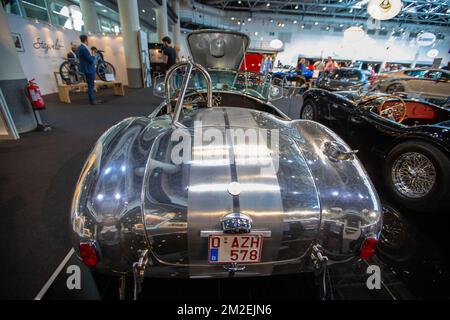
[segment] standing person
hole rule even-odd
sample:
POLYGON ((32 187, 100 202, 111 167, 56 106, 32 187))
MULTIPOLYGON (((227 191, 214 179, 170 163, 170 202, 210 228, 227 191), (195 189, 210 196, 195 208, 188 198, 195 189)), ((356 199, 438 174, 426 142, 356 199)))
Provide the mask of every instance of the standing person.
POLYGON ((303 58, 299 60, 297 66, 296 70, 298 75, 302 75, 306 67, 306 60, 303 58))
POLYGON ((266 63, 267 71, 268 73, 272 72, 273 68, 273 65, 274 61, 269 55, 267 58, 267 65, 266 63))
POLYGON ((77 45, 75 43, 71 43, 71 48, 69 52, 67 54, 67 59, 70 60, 75 60, 77 58, 76 53, 77 49, 77 45))
POLYGON ((316 85, 318 85, 320 81, 323 74, 324 66, 324 61, 322 60, 317 60, 314 64, 315 71, 314 76, 316 79, 316 85))
POLYGON ((262 63, 261 70, 262 68, 262 73, 266 76, 268 75, 272 68, 272 61, 270 57, 269 56, 265 56, 263 61, 262 63))
POLYGON ((88 94, 89 100, 91 105, 97 105, 101 103, 101 101, 96 99, 94 93, 94 83, 96 74, 95 63, 95 57, 91 55, 90 50, 88 46, 88 37, 85 35, 80 35, 81 45, 77 49, 76 54, 79 60, 79 71, 84 74, 88 87, 88 94))
POLYGON ((317 60, 314 64, 314 69, 320 71, 318 72, 322 72, 324 68, 324 61, 322 60, 317 60))
POLYGON ((331 56, 329 56, 325 65, 324 70, 325 75, 327 75, 327 76, 333 72, 335 68, 335 64, 331 56))
POLYGON ((175 63, 176 65, 177 54, 174 48, 169 45, 171 45, 171 41, 170 37, 166 36, 162 40, 164 48, 163 51, 163 61, 165 65, 165 72, 167 72, 175 63))

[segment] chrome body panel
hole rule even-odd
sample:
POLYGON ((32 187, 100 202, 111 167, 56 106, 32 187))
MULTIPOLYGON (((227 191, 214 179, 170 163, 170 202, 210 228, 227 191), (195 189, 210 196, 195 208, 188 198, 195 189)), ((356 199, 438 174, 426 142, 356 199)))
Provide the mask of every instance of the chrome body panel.
MULTIPOLYGON (((323 153, 322 146, 327 140, 345 144, 333 132, 318 123, 307 121, 287 121, 259 111, 239 108, 214 107, 193 111, 183 118, 182 125, 188 129, 180 134, 194 135, 195 129, 216 128, 226 139, 227 128, 259 128, 280 130, 278 172, 272 167, 261 176, 259 163, 239 163, 239 147, 227 143, 223 145, 224 154, 223 162, 197 161, 179 166, 173 164, 167 156, 173 147, 170 137, 176 128, 171 123, 171 116, 165 115, 153 118, 141 118, 127 119, 112 128, 102 136, 88 159, 77 186, 72 211, 72 224, 74 244, 87 240, 97 243, 101 258, 97 269, 104 272, 129 272, 133 261, 138 260, 139 250, 150 249, 153 266, 147 268, 147 276, 210 277, 226 277, 228 273, 220 266, 209 265, 207 261, 207 240, 201 232, 221 230, 221 218, 234 210, 233 198, 227 191, 227 185, 234 180, 229 160, 234 157, 236 178, 244 187, 239 196, 239 211, 253 218, 252 232, 262 231, 271 236, 264 239, 263 259, 260 264, 249 265, 235 276, 267 275, 284 272, 308 271, 308 252, 312 243, 321 243, 332 263, 355 258, 362 242, 367 236, 379 235, 381 224, 381 207, 374 188, 357 158, 349 161, 332 161, 323 153), (200 119, 203 124, 202 128, 193 127, 200 119)), ((192 153, 209 152, 193 145, 192 153)))

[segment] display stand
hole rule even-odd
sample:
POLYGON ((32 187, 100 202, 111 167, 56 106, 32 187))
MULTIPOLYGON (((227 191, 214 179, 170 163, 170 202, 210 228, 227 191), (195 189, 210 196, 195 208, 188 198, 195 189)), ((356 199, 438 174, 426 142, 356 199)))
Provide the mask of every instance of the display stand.
MULTIPOLYGON (((58 85, 58 95, 61 102, 67 103, 71 103, 70 94, 74 89, 78 89, 79 91, 83 90, 87 90, 87 84, 83 82, 82 83, 74 84, 67 85, 67 84, 58 85)), ((97 93, 99 87, 112 87, 114 91, 114 96, 125 96, 125 92, 124 87, 122 82, 118 81, 111 81, 107 82, 98 80, 95 80, 94 85, 94 89, 97 93)))

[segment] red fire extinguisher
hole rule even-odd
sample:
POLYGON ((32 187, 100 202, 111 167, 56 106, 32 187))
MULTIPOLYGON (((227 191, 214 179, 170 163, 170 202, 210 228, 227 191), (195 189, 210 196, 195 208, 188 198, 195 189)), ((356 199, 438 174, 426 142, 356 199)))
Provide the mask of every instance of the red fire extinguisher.
POLYGON ((34 81, 36 79, 32 78, 34 79, 28 81, 28 84, 26 88, 28 94, 33 108, 38 109, 45 109, 45 103, 40 92, 40 88, 39 87, 34 81))

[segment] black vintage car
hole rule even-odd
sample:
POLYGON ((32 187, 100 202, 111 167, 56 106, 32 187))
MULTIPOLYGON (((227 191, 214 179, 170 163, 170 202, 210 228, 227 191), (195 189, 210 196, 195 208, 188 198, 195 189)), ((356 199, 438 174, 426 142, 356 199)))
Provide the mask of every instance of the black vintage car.
POLYGON ((368 77, 366 75, 363 71, 355 68, 341 68, 333 71, 329 76, 325 76, 319 79, 317 86, 320 88, 325 89, 330 91, 353 90, 367 89, 369 85, 368 77))
POLYGON ((320 89, 312 89, 305 92, 303 106, 300 112, 300 118, 318 121, 328 126, 340 135, 354 148, 368 151, 372 155, 378 156, 383 162, 383 179, 389 191, 397 200, 413 210, 420 211, 431 211, 449 207, 450 185, 450 111, 444 107, 440 107, 430 103, 413 99, 404 99, 398 96, 375 94, 360 95, 356 92, 331 92, 320 89))

